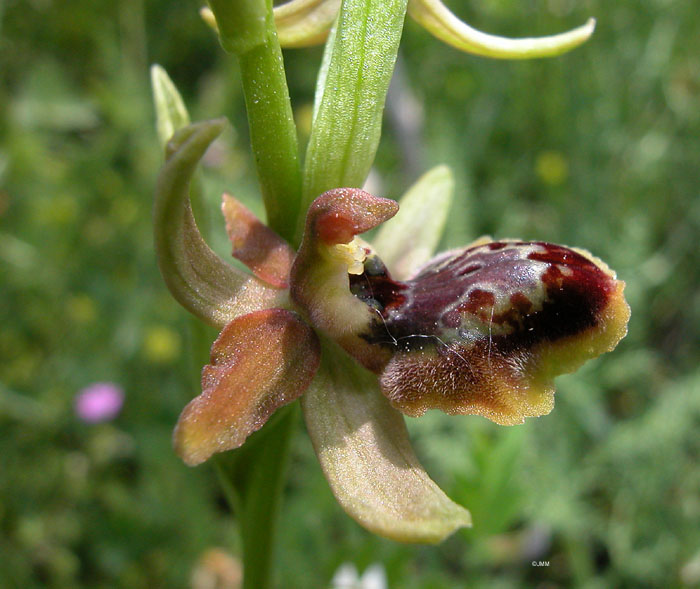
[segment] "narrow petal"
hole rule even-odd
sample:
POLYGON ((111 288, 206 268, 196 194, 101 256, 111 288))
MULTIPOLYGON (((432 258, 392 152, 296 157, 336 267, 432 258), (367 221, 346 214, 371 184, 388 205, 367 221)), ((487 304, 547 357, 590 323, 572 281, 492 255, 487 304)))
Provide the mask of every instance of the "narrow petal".
POLYGON ((322 43, 327 37, 329 31, 339 12, 341 0, 292 0, 274 8, 274 14, 280 46, 288 48, 305 47, 322 43))
POLYGON ((370 531, 384 537, 405 542, 438 543, 459 528, 472 525, 468 510, 450 500, 429 477, 413 453, 402 416, 391 407, 377 389, 376 377, 364 370, 330 342, 324 342, 322 366, 301 402, 308 430, 325 475, 337 500, 349 515, 370 531))
POLYGON ((261 428, 276 409, 296 399, 306 390, 319 365, 320 353, 319 341, 312 329, 294 313, 281 309, 269 309, 239 317, 225 327, 211 348, 211 363, 202 370, 202 394, 191 401, 182 412, 174 433, 174 444, 177 452, 189 466, 202 463, 215 453, 239 447, 251 433, 261 428))
POLYGON ((408 13, 412 17, 436 37, 459 50, 486 57, 508 59, 525 59, 556 56, 575 48, 585 42, 593 33, 595 26, 595 20, 591 19, 584 25, 565 33, 543 37, 514 39, 486 34, 471 27, 459 19, 439 0, 409 0, 408 13))
POLYGON ((439 256, 413 279, 390 288, 381 283, 388 280, 385 276, 373 286, 375 308, 381 308, 384 320, 366 339, 396 351, 380 375, 381 389, 394 406, 409 415, 419 416, 429 409, 437 408, 451 414, 478 414, 504 425, 522 423, 525 417, 547 414, 553 407, 554 376, 573 371, 586 361, 614 348, 625 333, 630 310, 622 294, 624 285, 604 263, 586 252, 541 242, 502 241, 487 243, 439 256))
POLYGON ((261 222, 252 212, 239 201, 228 194, 223 194, 222 211, 226 221, 226 229, 233 248, 232 255, 246 265, 260 279, 277 288, 287 288, 290 271, 295 252, 284 240, 268 227, 261 222))
POLYGON ((406 279, 418 268, 430 260, 438 245, 442 235, 452 201, 454 186, 454 181, 451 170, 446 165, 439 165, 421 176, 399 201, 400 209, 396 215, 382 225, 372 243, 382 261, 391 269, 394 277, 400 280, 406 279))
POLYGON ((206 244, 200 234, 192 213, 189 200, 189 185, 197 164, 212 141, 220 134, 226 123, 223 119, 189 125, 177 132, 166 148, 166 161, 159 175, 156 188, 154 215, 155 246, 160 270, 169 289, 178 302, 199 318, 212 325, 221 328, 239 315, 261 309, 281 305, 286 296, 282 291, 270 287, 253 277, 238 271, 219 258, 206 244))

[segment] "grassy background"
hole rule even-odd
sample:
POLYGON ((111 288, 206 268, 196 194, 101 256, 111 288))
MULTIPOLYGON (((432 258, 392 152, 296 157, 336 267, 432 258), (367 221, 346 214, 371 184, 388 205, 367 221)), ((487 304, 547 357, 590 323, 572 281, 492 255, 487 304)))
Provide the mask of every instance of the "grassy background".
MULTIPOLYGON (((476 525, 436 547, 403 546, 368 535, 346 516, 333 500, 301 426, 295 443, 281 530, 277 575, 279 587, 325 587, 341 562, 384 563, 391 588, 514 587, 659 587, 700 586, 700 374, 698 370, 700 187, 700 13, 688 1, 456 0, 450 6, 477 27, 510 35, 548 34, 598 16, 598 28, 590 44, 558 59, 529 62, 496 62, 469 57, 442 45, 410 21, 402 44, 400 72, 377 161, 377 194, 398 197, 427 167, 445 161, 457 174, 458 196, 444 245, 457 246, 483 234, 555 241, 588 249, 608 262, 625 282, 633 312, 629 334, 615 352, 560 380, 554 413, 516 428, 500 428, 480 418, 433 415, 408 423, 420 455, 447 493, 471 509, 476 525), (549 567, 531 567, 531 560, 549 561, 549 567)), ((170 431, 182 407, 196 391, 203 352, 192 353, 188 318, 167 293, 154 262, 150 223, 152 190, 160 160, 148 83, 148 64, 160 62, 181 88, 195 120, 227 114, 233 125, 208 160, 204 175, 213 245, 225 255, 224 228, 217 215, 219 194, 225 186, 259 210, 236 65, 199 20, 196 3, 10 0, 0 6, 0 587, 187 587, 200 557, 212 546, 239 551, 235 527, 209 466, 188 470, 171 452, 170 431), (113 423, 89 426, 74 418, 73 395, 91 381, 118 382, 127 391, 124 411, 113 423)), ((320 49, 286 51, 288 78, 303 141, 307 127, 320 49)))

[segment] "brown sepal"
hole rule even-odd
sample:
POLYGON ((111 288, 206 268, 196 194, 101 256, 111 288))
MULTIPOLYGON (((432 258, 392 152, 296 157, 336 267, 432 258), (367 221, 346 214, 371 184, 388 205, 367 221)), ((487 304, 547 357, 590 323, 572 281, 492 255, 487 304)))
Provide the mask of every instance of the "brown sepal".
POLYGON ((248 314, 235 319, 224 328, 211 348, 211 363, 202 370, 202 393, 188 404, 181 414, 174 432, 174 445, 177 452, 188 465, 194 466, 207 460, 212 454, 239 447, 251 433, 261 428, 276 409, 296 399, 306 390, 317 370, 320 360, 320 344, 314 331, 293 312, 281 309, 269 309, 248 314))

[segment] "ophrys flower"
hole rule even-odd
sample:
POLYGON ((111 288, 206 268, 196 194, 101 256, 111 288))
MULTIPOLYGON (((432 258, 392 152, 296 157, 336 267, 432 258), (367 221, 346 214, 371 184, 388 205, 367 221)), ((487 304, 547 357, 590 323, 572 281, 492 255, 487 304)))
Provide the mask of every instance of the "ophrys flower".
POLYGON ((297 253, 233 197, 225 196, 223 207, 234 255, 251 269, 252 274, 241 273, 218 258, 202 240, 191 213, 188 197, 189 182, 198 160, 225 124, 221 120, 191 125, 177 133, 167 147, 167 160, 159 178, 155 214, 157 248, 164 277, 180 302, 199 317, 222 330, 202 375, 203 392, 184 409, 175 432, 175 448, 188 464, 199 464, 217 452, 239 447, 279 407, 301 397, 306 423, 319 459, 336 497, 350 515, 375 533, 405 541, 439 541, 458 527, 471 524, 468 512, 448 499, 428 477, 410 448, 401 412, 415 417, 434 407, 450 413, 483 415, 502 425, 520 423, 525 417, 547 414, 553 406, 553 378, 614 347, 625 333, 629 310, 622 295, 623 285, 606 265, 586 252, 541 242, 483 240, 460 250, 441 254, 419 269, 403 268, 403 280, 395 280, 373 247, 355 237, 389 220, 399 211, 397 203, 354 188, 333 189, 316 198, 308 210, 303 240, 297 253))

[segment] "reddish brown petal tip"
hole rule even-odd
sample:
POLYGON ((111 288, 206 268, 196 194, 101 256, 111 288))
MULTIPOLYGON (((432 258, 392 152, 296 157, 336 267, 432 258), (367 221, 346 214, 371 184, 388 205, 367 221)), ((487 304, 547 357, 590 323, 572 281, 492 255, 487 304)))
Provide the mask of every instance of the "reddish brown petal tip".
POLYGON ((350 242, 354 236, 365 232, 394 216, 398 210, 398 204, 392 200, 374 196, 360 189, 348 188, 338 188, 327 192, 316 198, 310 207, 307 216, 307 237, 318 238, 326 245, 331 245, 350 242))
POLYGON ((366 274, 359 278, 369 284, 373 307, 380 310, 382 318, 364 338, 369 342, 397 350, 380 374, 381 389, 395 407, 414 417, 434 408, 453 414, 478 414, 504 425, 522 423, 525 417, 547 414, 553 408, 554 376, 575 370, 584 362, 614 348, 626 332, 629 310, 622 293, 624 285, 604 263, 583 251, 541 242, 504 241, 484 243, 440 256, 407 283, 394 283, 385 274, 374 277, 366 274))
POLYGON ((188 465, 193 466, 205 461, 215 453, 239 447, 251 433, 261 428, 275 410, 299 397, 309 385, 320 363, 320 344, 313 330, 298 318, 297 314, 281 309, 269 309, 248 314, 234 320, 226 326, 212 346, 211 363, 202 370, 202 394, 191 401, 182 412, 174 432, 174 444, 176 451, 188 465))
POLYGON ((236 199, 228 194, 223 194, 222 211, 226 221, 226 229, 232 245, 232 255, 246 265, 260 279, 277 288, 288 288, 289 274, 295 253, 293 249, 279 236, 275 232, 265 225, 246 207, 236 199))
POLYGON ((398 209, 397 203, 389 199, 380 198, 358 189, 340 188, 326 192, 314 200, 308 210, 303 240, 293 264, 290 276, 290 291, 292 300, 306 313, 313 326, 346 345, 347 338, 354 339, 356 333, 367 327, 371 319, 372 311, 351 293, 349 287, 348 273, 361 272, 369 250, 353 237, 358 234, 365 232, 394 215, 398 209))

